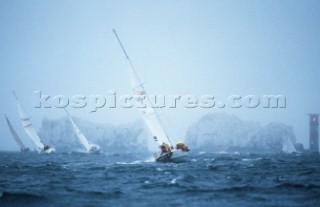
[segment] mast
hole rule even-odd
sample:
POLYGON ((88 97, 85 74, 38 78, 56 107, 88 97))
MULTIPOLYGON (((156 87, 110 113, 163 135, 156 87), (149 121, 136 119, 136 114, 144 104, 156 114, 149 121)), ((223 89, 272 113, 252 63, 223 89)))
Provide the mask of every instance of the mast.
POLYGON ((136 77, 139 83, 137 86, 132 86, 135 87, 141 86, 144 90, 143 84, 142 84, 140 79, 130 59, 118 35, 117 34, 115 29, 113 29, 113 33, 114 33, 117 40, 122 49, 123 53, 124 53, 130 67, 132 71, 136 77))
POLYGON ((148 108, 148 106, 144 108, 139 108, 139 110, 153 136, 157 138, 153 139, 158 142, 160 145, 164 142, 168 142, 169 143, 173 146, 171 141, 169 137, 165 131, 164 130, 156 110, 152 107, 151 101, 146 93, 144 86, 139 77, 126 51, 120 39, 115 30, 113 28, 113 32, 126 58, 128 62, 130 68, 131 82, 133 91, 135 96, 137 96, 136 101, 138 102, 144 100, 145 97, 149 106, 148 108))

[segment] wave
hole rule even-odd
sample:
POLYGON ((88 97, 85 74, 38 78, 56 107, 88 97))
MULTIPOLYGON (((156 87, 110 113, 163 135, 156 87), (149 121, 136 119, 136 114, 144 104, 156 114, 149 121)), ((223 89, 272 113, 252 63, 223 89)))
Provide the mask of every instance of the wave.
POLYGON ((179 176, 170 181, 170 184, 174 185, 175 183, 176 185, 177 180, 182 178, 183 177, 179 176))
POLYGON ((313 188, 319 189, 320 187, 320 186, 315 185, 311 184, 298 184, 288 183, 279 184, 279 185, 263 187, 247 185, 239 186, 226 187, 218 188, 206 188, 200 189, 202 188, 188 189, 185 191, 190 192, 220 192, 231 193, 242 192, 240 193, 247 192, 261 192, 266 190, 269 191, 269 190, 274 191, 275 189, 279 189, 288 190, 294 188, 301 190, 304 189, 304 190, 309 189, 315 189, 313 188))
POLYGON ((135 160, 137 161, 129 162, 130 163, 124 162, 117 162, 114 164, 119 165, 135 165, 143 163, 141 162, 143 161, 135 160))
POLYGON ((130 162, 120 162, 122 161, 118 162, 115 162, 116 165, 136 165, 146 163, 153 163, 155 162, 153 158, 152 159, 142 160, 137 160, 130 162))
POLYGON ((88 196, 100 196, 104 198, 113 198, 115 196, 120 196, 124 194, 121 190, 117 189, 110 189, 110 191, 103 191, 85 190, 80 190, 72 188, 67 188, 69 187, 65 188, 67 191, 79 194, 82 194, 88 196))
POLYGON ((246 158, 240 159, 245 162, 258 161, 262 159, 261 157, 257 157, 259 158, 249 159, 250 158, 246 158))
POLYGON ((0 192, 0 203, 4 204, 8 204, 8 206, 22 206, 26 203, 39 203, 46 202, 47 198, 44 196, 36 194, 21 192, 9 192, 3 191, 5 192, 0 192))
POLYGON ((284 182, 286 183, 282 183, 278 185, 275 185, 274 188, 278 188, 295 189, 320 189, 320 186, 318 185, 312 184, 308 184, 294 183, 284 182))

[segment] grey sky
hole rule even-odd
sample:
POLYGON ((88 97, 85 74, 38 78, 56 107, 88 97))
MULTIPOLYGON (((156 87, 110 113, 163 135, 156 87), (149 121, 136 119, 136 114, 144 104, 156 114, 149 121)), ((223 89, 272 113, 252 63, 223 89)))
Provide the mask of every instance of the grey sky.
MULTIPOLYGON (((112 32, 112 28, 116 28, 142 80, 146 82, 149 93, 162 94, 192 94, 198 96, 211 93, 218 100, 224 101, 228 95, 244 95, 253 94, 259 96, 267 94, 279 94, 287 96, 287 108, 283 109, 218 109, 188 109, 182 108, 165 110, 166 117, 173 125, 170 133, 179 139, 183 138, 187 127, 207 112, 224 112, 234 114, 245 120, 259 121, 263 126, 269 122, 282 122, 293 126, 299 142, 308 144, 308 123, 307 112, 320 112, 320 1, 303 1, 116 1, 2 1, 0 3, 0 79, 1 111, 7 114, 20 136, 25 137, 16 110, 15 101, 10 91, 14 89, 37 130, 43 117, 54 118, 65 116, 63 110, 55 109, 34 109, 35 97, 33 91, 40 90, 45 94, 56 95, 97 94, 106 95, 110 89, 120 94, 130 94, 131 90, 126 61, 112 32)), ((85 109, 68 109, 72 115, 95 122, 119 124, 141 119, 136 109, 113 109, 103 108, 94 113, 85 109)), ((11 137, 3 117, 0 126, 1 149, 17 149, 11 137)))

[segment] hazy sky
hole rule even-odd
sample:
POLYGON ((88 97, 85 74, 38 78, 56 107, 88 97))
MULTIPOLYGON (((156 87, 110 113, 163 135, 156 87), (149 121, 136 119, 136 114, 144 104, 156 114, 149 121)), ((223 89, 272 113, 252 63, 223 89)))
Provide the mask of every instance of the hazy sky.
MULTIPOLYGON (((197 96, 210 93, 223 102, 230 95, 253 95, 260 96, 268 94, 283 95, 287 98, 287 107, 283 109, 246 108, 236 109, 214 107, 210 109, 187 109, 182 107, 164 110, 167 118, 172 124, 170 132, 177 140, 183 138, 187 127, 205 114, 211 112, 224 112, 237 115, 242 119, 257 121, 264 125, 270 122, 282 122, 293 126, 299 142, 308 146, 308 112, 320 112, 320 1, 256 1, 185 1, 40 1, 0 0, 0 78, 1 112, 6 113, 19 134, 24 140, 28 140, 21 126, 16 109, 15 100, 10 91, 14 89, 37 130, 39 130, 43 117, 53 119, 65 116, 63 110, 54 108, 48 109, 38 109, 34 107, 36 100, 34 90, 41 90, 43 94, 72 96, 78 94, 89 95, 96 94, 107 95, 110 90, 116 91, 118 95, 131 93, 127 62, 112 32, 112 28, 116 28, 141 78, 151 90, 149 93, 162 94, 191 94, 197 96)), ((72 115, 95 122, 119 124, 141 119, 136 109, 115 109, 103 108, 91 114, 89 108, 77 109, 68 109, 72 115)), ((0 120, 0 149, 13 150, 17 148, 10 134, 4 118, 0 120)))

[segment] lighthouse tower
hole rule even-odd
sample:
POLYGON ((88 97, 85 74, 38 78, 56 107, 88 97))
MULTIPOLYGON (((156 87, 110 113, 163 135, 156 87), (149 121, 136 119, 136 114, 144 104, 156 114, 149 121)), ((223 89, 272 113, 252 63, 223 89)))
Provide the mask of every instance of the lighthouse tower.
POLYGON ((315 153, 319 154, 319 114, 309 114, 310 124, 310 133, 309 131, 310 137, 310 144, 309 148, 311 153, 315 153))

